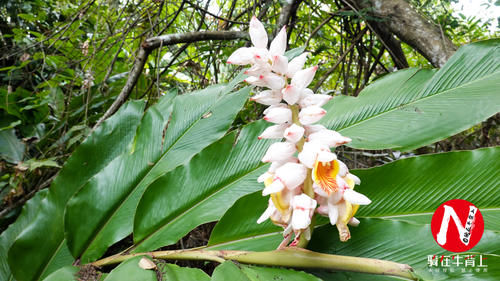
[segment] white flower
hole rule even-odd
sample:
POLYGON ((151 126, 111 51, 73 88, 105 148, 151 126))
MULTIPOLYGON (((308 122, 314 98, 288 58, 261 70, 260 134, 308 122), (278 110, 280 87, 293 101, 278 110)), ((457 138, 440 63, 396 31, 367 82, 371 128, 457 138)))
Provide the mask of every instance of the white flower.
POLYGON ((303 108, 311 106, 315 106, 320 107, 324 105, 330 100, 334 97, 329 95, 319 94, 314 94, 311 89, 307 89, 307 88, 303 90, 300 100, 298 102, 299 105, 303 108))
POLYGON ((227 64, 245 65, 253 63, 253 59, 255 51, 255 48, 251 47, 250 48, 244 47, 242 47, 233 52, 227 60, 227 64))
POLYGON ((253 16, 250 22, 249 31, 250 38, 253 45, 258 48, 267 48, 268 38, 267 33, 262 23, 254 16, 253 16))
POLYGON ((293 230, 299 230, 308 228, 311 222, 311 218, 317 205, 317 201, 304 194, 300 194, 302 195, 297 195, 293 197, 292 202, 292 206, 293 210, 291 223, 293 230))
POLYGON ((269 127, 264 130, 258 138, 259 139, 268 139, 283 138, 284 135, 286 130, 289 126, 288 124, 282 124, 278 125, 274 125, 269 127))
POLYGON ((272 58, 272 65, 271 69, 277 73, 282 74, 287 71, 288 67, 288 60, 285 56, 279 55, 274 55, 272 58))
POLYGON ((309 125, 314 123, 320 120, 326 113, 326 112, 323 108, 315 106, 312 106, 304 108, 299 112, 299 121, 304 125, 309 125))
POLYGON ((327 145, 330 147, 336 147, 347 143, 351 141, 351 139, 343 136, 339 133, 335 131, 326 129, 325 130, 321 130, 317 132, 313 133, 308 136, 308 140, 312 142, 319 142, 327 145))
POLYGON ((282 161, 289 158, 296 152, 296 148, 294 144, 293 143, 285 142, 281 142, 277 143, 273 143, 268 149, 266 153, 262 159, 262 162, 273 162, 278 161, 276 162, 282 161))
POLYGON ((302 139, 305 131, 305 129, 299 125, 293 124, 292 125, 285 129, 283 135, 289 142, 296 143, 302 139))
POLYGON ((328 162, 332 161, 336 159, 336 155, 330 151, 329 147, 323 144, 315 142, 305 142, 302 151, 298 154, 298 158, 302 164, 303 164, 307 167, 312 169, 317 161, 328 162))
POLYGON ((282 96, 281 91, 277 90, 265 90, 250 98, 251 101, 253 101, 266 105, 275 105, 280 103, 282 99, 282 96))
POLYGON ((286 26, 283 26, 279 33, 276 36, 270 45, 269 52, 270 52, 272 56, 282 56, 285 52, 287 43, 287 39, 286 26))
POLYGON ((275 107, 270 107, 264 111, 265 115, 263 119, 269 122, 275 123, 277 124, 290 123, 292 120, 292 111, 287 107, 277 106, 273 106, 275 107))
POLYGON ((288 65, 288 69, 286 73, 287 77, 292 78, 295 74, 297 72, 302 69, 305 63, 307 57, 309 53, 306 52, 296 57, 290 61, 288 65))
POLYGON ((282 166, 276 170, 275 179, 281 181, 289 190, 294 189, 303 183, 306 177, 307 171, 306 167, 301 164, 297 163, 287 163, 282 166))
POLYGON ((314 66, 303 70, 301 70, 295 73, 291 81, 291 84, 298 87, 303 89, 305 88, 311 83, 318 68, 318 66, 314 66))
POLYGON ((297 87, 297 86, 292 85, 288 85, 284 90, 283 88, 283 98, 288 104, 292 105, 298 102, 300 97, 302 89, 297 87))

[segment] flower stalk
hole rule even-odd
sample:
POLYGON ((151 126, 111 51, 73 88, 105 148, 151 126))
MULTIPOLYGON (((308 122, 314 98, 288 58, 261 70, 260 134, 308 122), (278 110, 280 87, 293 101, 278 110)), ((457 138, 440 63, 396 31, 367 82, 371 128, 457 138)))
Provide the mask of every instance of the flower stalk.
POLYGON ((134 257, 141 256, 148 256, 154 259, 173 260, 198 260, 211 261, 221 263, 228 260, 235 261, 243 264, 247 264, 315 269, 338 270, 372 274, 396 276, 410 280, 419 280, 410 265, 395 263, 396 262, 367 258, 333 255, 313 252, 308 250, 297 248, 287 248, 285 249, 263 252, 238 251, 226 250, 203 250, 197 249, 161 251, 150 252, 121 255, 116 255, 93 262, 92 265, 98 267, 120 263, 134 257))

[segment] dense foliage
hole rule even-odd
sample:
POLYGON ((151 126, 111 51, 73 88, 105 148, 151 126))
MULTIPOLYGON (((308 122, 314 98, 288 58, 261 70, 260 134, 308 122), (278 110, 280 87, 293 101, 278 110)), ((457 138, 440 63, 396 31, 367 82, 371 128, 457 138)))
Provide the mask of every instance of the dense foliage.
MULTIPOLYGON (((152 50, 127 100, 115 114, 94 129, 95 125, 123 90, 144 41, 160 35, 198 31, 247 30, 251 16, 257 15, 271 33, 280 25, 284 4, 277 1, 81 1, 0 1, 0 170, 1 209, 0 214, 0 280, 65 280, 78 272, 89 279, 112 270, 77 267, 126 250, 132 254, 165 248, 180 249, 197 235, 205 236, 187 247, 203 246, 207 249, 271 251, 279 245, 280 230, 270 223, 255 224, 267 204, 255 179, 269 168, 260 160, 272 141, 256 139, 268 125, 259 120, 265 107, 246 100, 256 89, 243 85, 242 69, 224 63, 233 51, 250 43, 245 39, 226 41, 206 40, 161 46, 152 50), (219 221, 214 228, 203 224, 219 221)), ((353 229, 353 241, 340 245, 336 231, 325 225, 316 229, 308 249, 325 253, 386 259, 410 264, 423 279, 465 278, 473 276, 426 272, 427 255, 443 253, 430 237, 429 214, 446 199, 461 198, 474 202, 483 212, 487 228, 483 239, 474 250, 488 256, 492 265, 498 257, 500 225, 495 221, 500 203, 498 147, 456 152, 447 151, 494 146, 499 144, 499 112, 500 40, 491 38, 500 35, 489 30, 497 22, 481 23, 478 19, 452 14, 450 1, 410 1, 418 12, 434 22, 456 45, 463 45, 441 69, 432 69, 426 59, 409 45, 401 43, 409 69, 397 70, 394 58, 366 22, 374 20, 366 9, 354 10, 343 1, 299 1, 287 28, 290 59, 306 49, 319 69, 310 87, 319 93, 337 96, 328 103, 322 124, 353 139, 351 144, 337 153, 349 166, 368 169, 354 171, 363 181, 358 190, 374 201, 358 211, 362 225, 353 229), (430 152, 448 152, 443 154, 409 157, 430 152), (410 242, 417 233, 424 240, 410 242)), ((140 258, 132 258, 117 267, 102 280, 156 280, 157 274, 207 280, 227 280, 225 276, 243 276, 250 280, 268 280, 276 276, 292 276, 297 280, 336 280, 340 278, 360 278, 359 273, 305 272, 222 263, 210 276, 200 270, 158 262, 155 274, 137 267, 140 258)), ((481 277, 493 280, 500 273, 494 267, 481 277)))

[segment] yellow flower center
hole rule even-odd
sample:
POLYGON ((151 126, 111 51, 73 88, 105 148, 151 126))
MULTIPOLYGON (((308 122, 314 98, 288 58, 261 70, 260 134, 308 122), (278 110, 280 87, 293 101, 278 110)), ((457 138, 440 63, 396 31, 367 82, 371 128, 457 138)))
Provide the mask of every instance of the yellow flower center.
POLYGON ((312 176, 315 183, 319 186, 329 195, 333 192, 337 192, 339 187, 336 178, 339 171, 339 164, 337 160, 334 160, 330 162, 324 162, 316 161, 313 170, 312 176))

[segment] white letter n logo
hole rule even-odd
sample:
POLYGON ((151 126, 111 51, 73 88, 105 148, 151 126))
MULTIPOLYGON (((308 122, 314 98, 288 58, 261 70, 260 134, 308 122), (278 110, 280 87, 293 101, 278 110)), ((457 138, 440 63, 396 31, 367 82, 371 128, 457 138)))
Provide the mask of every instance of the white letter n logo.
POLYGON ((444 205, 444 213, 439 233, 437 235, 437 240, 438 244, 442 245, 446 244, 447 240, 447 233, 450 220, 450 216, 452 218, 458 230, 460 237, 460 241, 465 245, 469 244, 472 227, 476 213, 477 209, 475 206, 469 206, 469 212, 466 223, 463 227, 454 209, 448 205, 444 205))

